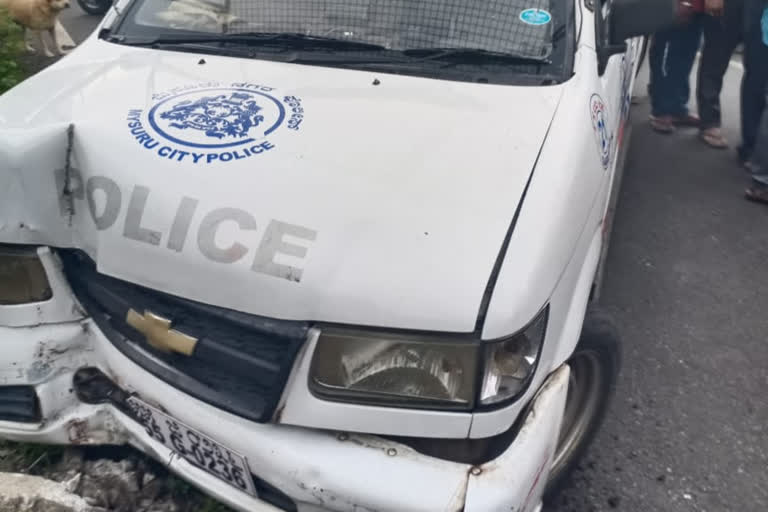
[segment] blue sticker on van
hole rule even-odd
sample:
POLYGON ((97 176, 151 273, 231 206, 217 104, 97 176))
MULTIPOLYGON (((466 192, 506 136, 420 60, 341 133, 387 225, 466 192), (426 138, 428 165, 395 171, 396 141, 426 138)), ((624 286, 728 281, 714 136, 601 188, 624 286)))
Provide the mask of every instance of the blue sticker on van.
POLYGON ((537 25, 535 26, 545 25, 551 22, 552 16, 547 10, 531 8, 523 11, 520 15, 520 20, 525 23, 531 25, 537 25))
POLYGON ((762 28, 763 43, 768 47, 768 8, 767 6, 765 10, 764 10, 761 22, 762 28))

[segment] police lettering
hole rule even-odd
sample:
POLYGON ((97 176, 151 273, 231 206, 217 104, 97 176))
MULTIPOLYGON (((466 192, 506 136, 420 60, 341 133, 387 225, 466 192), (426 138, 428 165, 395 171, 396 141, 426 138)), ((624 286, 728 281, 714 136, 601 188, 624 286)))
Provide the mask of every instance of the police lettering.
MULTIPOLYGON (((199 199, 184 196, 180 198, 174 214, 163 222, 145 218, 148 204, 153 201, 152 190, 139 184, 133 187, 127 197, 123 197, 123 192, 113 179, 102 176, 93 176, 84 181, 77 169, 71 169, 71 197, 78 200, 79 204, 87 203, 90 215, 97 229, 101 231, 114 228, 124 206, 125 216, 122 227, 122 235, 127 239, 163 250, 179 252, 194 246, 206 259, 221 264, 236 264, 250 254, 249 263, 251 271, 299 283, 305 270, 299 266, 285 264, 285 256, 290 256, 295 263, 306 259, 308 251, 317 237, 317 232, 308 228, 276 220, 272 220, 264 226, 259 226, 254 215, 242 209, 221 207, 208 211, 199 211, 199 199), (255 247, 250 247, 238 239, 224 244, 216 237, 224 224, 235 226, 239 234, 261 231, 261 242, 255 247), (193 222, 196 218, 200 220, 198 229, 192 243, 187 244, 193 222), (104 204, 102 208, 97 208, 97 204, 104 204)), ((56 172, 57 188, 64 180, 61 172, 56 172)), ((61 211, 64 216, 66 211, 62 204, 61 211)))
POLYGON ((182 86, 176 87, 167 91, 163 93, 159 93, 153 94, 152 99, 156 101, 159 101, 190 90, 213 88, 217 87, 221 84, 216 81, 211 81, 202 83, 182 86))
MULTIPOLYGON (((128 125, 131 135, 146 149, 151 150, 161 157, 176 162, 185 162, 197 164, 210 164, 216 162, 229 162, 243 159, 259 155, 275 148, 275 145, 267 141, 252 144, 246 147, 228 151, 214 152, 197 152, 184 150, 167 145, 161 146, 159 141, 148 134, 141 121, 142 110, 133 109, 129 111, 127 118, 128 125)), ((292 129, 298 129, 297 123, 292 129)))
POLYGON ((140 119, 141 110, 130 110, 127 118, 128 122, 128 128, 130 129, 130 133, 136 138, 136 140, 146 148, 151 150, 159 146, 159 142, 149 135, 144 128, 140 119))

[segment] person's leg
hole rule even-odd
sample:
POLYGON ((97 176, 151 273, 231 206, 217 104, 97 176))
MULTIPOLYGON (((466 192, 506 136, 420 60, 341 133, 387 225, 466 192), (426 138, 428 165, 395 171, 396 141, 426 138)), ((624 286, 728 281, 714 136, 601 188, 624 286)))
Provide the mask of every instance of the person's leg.
POLYGON ((744 162, 748 161, 754 151, 762 116, 766 106, 766 88, 768 88, 768 48, 763 41, 760 23, 765 3, 761 0, 747 0, 746 7, 746 15, 747 25, 745 33, 744 74, 742 81, 741 96, 742 136, 742 144, 739 150, 739 158, 744 162))
POLYGON ((676 110, 671 114, 681 118, 689 115, 688 104, 691 96, 690 77, 696 56, 701 44, 701 35, 702 31, 701 16, 697 16, 688 24, 680 28, 673 52, 673 61, 672 68, 673 82, 676 89, 676 110))
MULTIPOLYGON (((756 142, 750 161, 750 169, 752 174, 753 180, 767 187, 768 187, 768 109, 764 109, 762 119, 757 135, 756 142)), ((768 90, 766 94, 768 97, 768 90)))
POLYGON ((743 40, 744 22, 744 15, 743 0, 729 0, 724 3, 724 10, 723 15, 718 17, 707 15, 702 17, 704 40, 697 81, 697 101, 702 130, 721 127, 721 113, 720 96, 722 89, 724 76, 727 71, 730 60, 738 44, 743 40))
POLYGON ((676 111, 675 89, 672 74, 672 50, 675 44, 675 28, 654 34, 649 50, 649 58, 650 78, 648 90, 651 101, 651 112, 650 123, 652 128, 659 133, 669 134, 675 131, 675 127, 671 119, 671 112, 676 111))
MULTIPOLYGON (((763 110, 762 119, 758 130, 754 148, 748 166, 752 176, 752 183, 746 192, 746 198, 761 202, 768 203, 768 108, 763 110)), ((768 102, 768 84, 765 92, 766 98, 768 102)))
POLYGON ((656 33, 652 39, 649 51, 650 83, 649 91, 653 116, 658 117, 669 115, 675 109, 674 90, 671 79, 671 67, 670 56, 674 41, 676 28, 656 33))
MULTIPOLYGON (((757 136, 755 145, 749 165, 750 170, 752 177, 752 184, 746 189, 746 197, 751 200, 768 204, 768 108, 763 111, 762 119, 757 136)), ((768 96, 768 91, 766 91, 766 96, 768 96)))
POLYGON ((651 97, 652 111, 651 123, 655 130, 667 133, 674 131, 675 124, 688 124, 688 103, 690 96, 690 74, 700 40, 700 25, 696 20, 686 25, 655 34, 649 52, 649 59, 651 75, 651 82, 649 93, 651 97))

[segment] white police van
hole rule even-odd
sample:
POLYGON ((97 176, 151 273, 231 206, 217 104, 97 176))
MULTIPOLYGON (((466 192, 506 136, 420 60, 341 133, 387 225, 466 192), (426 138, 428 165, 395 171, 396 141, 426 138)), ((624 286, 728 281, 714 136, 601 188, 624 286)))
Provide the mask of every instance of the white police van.
POLYGON ((609 321, 588 307, 599 274, 623 152, 631 92, 644 35, 674 18, 674 0, 382 0, 122 0, 111 9, 96 32, 71 54, 0 98, 0 436, 13 440, 69 444, 130 443, 219 499, 242 511, 538 511, 563 482, 597 429, 617 377, 620 349, 609 321))

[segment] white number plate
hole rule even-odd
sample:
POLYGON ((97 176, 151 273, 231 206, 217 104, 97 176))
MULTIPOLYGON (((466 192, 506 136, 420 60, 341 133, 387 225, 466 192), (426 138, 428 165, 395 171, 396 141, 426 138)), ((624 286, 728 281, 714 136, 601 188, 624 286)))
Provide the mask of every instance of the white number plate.
POLYGON ((205 435, 138 399, 132 396, 127 402, 128 406, 132 409, 140 423, 145 427, 147 434, 169 448, 192 464, 223 480, 238 489, 254 496, 257 495, 245 457, 222 445, 205 435))

